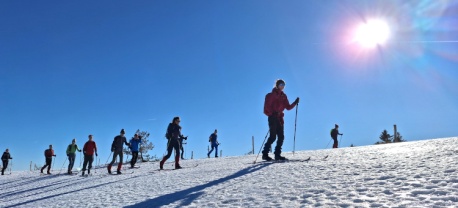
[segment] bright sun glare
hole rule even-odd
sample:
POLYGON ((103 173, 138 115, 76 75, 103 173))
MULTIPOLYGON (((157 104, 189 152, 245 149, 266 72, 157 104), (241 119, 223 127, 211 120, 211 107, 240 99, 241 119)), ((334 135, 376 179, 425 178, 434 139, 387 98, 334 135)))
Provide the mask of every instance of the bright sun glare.
POLYGON ((390 35, 390 30, 387 23, 383 20, 373 19, 359 25, 356 29, 354 36, 354 41, 358 43, 363 47, 368 48, 373 48, 377 46, 378 45, 382 45, 386 42, 390 35))

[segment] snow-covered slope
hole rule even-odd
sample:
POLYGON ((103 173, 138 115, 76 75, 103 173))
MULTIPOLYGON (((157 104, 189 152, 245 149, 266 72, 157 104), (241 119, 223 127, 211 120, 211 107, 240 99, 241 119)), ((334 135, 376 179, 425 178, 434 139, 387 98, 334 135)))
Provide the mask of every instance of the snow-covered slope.
MULTIPOLYGON (((395 206, 408 207, 458 207, 458 172, 457 168, 458 138, 441 139, 393 144, 347 148, 332 150, 300 151, 295 154, 285 153, 286 157, 295 160, 311 157, 310 162, 291 161, 282 163, 260 162, 253 164, 255 155, 214 159, 185 160, 181 162, 184 170, 158 171, 158 163, 140 163, 140 169, 124 170, 124 175, 108 175, 105 169, 100 169, 92 176, 88 177, 60 175, 42 176, 36 172, 18 172, 0 177, 0 207, 158 207, 162 206, 171 207, 187 206, 192 207, 391 207, 395 206)), ((173 163, 169 162, 165 167, 173 169, 173 163)))

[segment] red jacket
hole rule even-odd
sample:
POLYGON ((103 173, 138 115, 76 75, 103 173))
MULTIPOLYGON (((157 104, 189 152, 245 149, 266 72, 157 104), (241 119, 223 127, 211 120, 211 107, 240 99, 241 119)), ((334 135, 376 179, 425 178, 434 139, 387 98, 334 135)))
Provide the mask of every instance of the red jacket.
POLYGON ((284 115, 283 110, 285 109, 289 110, 293 109, 296 105, 296 103, 294 103, 290 104, 286 95, 283 91, 279 90, 276 88, 274 88, 271 93, 268 93, 265 98, 264 109, 264 114, 268 116, 272 116, 276 114, 277 117, 281 123, 281 124, 285 124, 283 119, 284 115))
POLYGON ((86 155, 92 155, 97 152, 97 150, 96 143, 93 141, 90 141, 86 142, 83 148, 83 153, 86 155))

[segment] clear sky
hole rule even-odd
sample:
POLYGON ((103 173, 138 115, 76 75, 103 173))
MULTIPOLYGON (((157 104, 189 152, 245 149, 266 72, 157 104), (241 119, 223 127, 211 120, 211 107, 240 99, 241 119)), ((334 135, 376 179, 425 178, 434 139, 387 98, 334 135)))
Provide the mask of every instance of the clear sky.
MULTIPOLYGON (((251 137, 255 136, 255 152, 257 153, 268 129, 267 118, 263 113, 264 96, 271 91, 276 79, 281 78, 286 81, 285 92, 292 103, 297 96, 301 98, 297 117, 296 150, 324 149, 330 140, 329 131, 337 122, 343 135, 341 147, 375 144, 384 128, 391 133, 395 123, 404 139, 410 141, 458 135, 458 1, 419 0, 405 1, 386 0, 374 1, 359 0, 297 1, 227 1, 199 0, 195 1, 80 1, 76 2, 56 1, 0 1, 0 126, 1 134, 0 151, 9 148, 14 161, 14 169, 27 169, 31 160, 39 166, 44 164, 43 151, 52 143, 57 155, 55 167, 60 168, 65 159, 65 149, 74 137, 81 148, 90 133, 99 146, 99 158, 104 164, 108 157, 113 139, 123 127, 129 140, 137 129, 151 132, 150 140, 157 146, 149 153, 161 157, 166 151, 165 131, 174 116, 180 116, 183 135, 189 136, 186 157, 193 151, 196 158, 206 157, 209 135, 217 128, 223 156, 242 155, 251 150, 251 137), (375 47, 365 47, 353 37, 358 26, 372 19, 382 20, 389 28, 389 38, 375 47)), ((285 113, 285 136, 284 151, 293 151, 295 109, 285 113)), ((79 166, 79 156, 75 166, 79 166)))

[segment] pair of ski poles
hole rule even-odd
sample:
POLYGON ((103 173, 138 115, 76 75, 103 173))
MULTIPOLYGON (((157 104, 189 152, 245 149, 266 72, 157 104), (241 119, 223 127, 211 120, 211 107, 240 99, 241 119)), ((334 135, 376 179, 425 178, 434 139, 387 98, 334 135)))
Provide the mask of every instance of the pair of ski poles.
MULTIPOLYGON (((327 147, 325 148, 326 150, 329 144, 332 140, 333 139, 331 139, 326 146, 327 147)), ((343 135, 339 135, 341 136, 339 143, 340 144, 341 144, 342 136, 343 135)))

